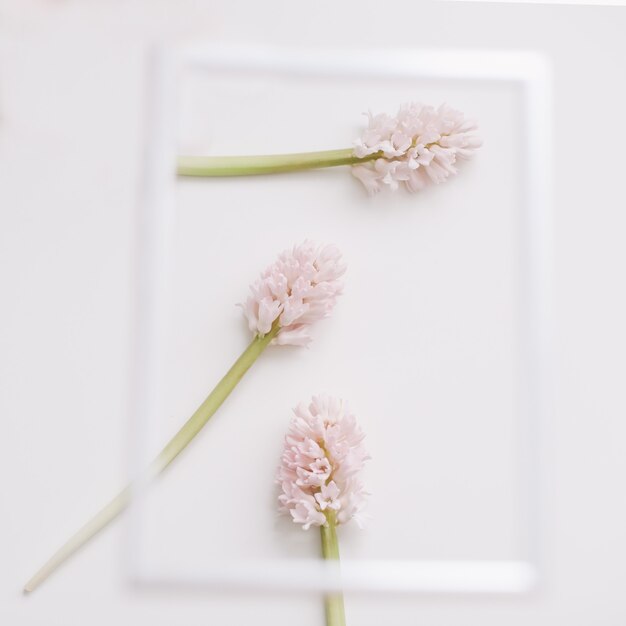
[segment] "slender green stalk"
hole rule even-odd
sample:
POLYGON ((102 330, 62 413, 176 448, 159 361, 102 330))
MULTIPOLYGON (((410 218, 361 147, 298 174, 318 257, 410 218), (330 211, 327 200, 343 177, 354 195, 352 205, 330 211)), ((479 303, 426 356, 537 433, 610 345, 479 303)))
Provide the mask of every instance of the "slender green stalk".
POLYGON ((177 166, 177 173, 181 176, 212 177, 255 175, 286 172, 344 165, 351 165, 376 159, 381 155, 377 153, 360 158, 355 156, 352 148, 344 149, 302 153, 271 155, 245 156, 184 156, 178 157, 177 166))
MULTIPOLYGON (((262 337, 256 337, 245 350, 196 411, 163 449, 137 481, 138 483, 152 478, 165 469, 190 442, 218 409, 247 371, 276 335, 280 328, 276 322, 270 332, 262 337)), ((133 484, 126 487, 60 548, 26 584, 24 590, 29 593, 37 587, 68 558, 122 512, 129 503, 133 484)))
MULTIPOLYGON (((336 523, 334 511, 328 511, 326 515, 328 523, 327 526, 320 526, 321 534, 322 552, 324 559, 340 561, 338 538, 336 531, 336 523)), ((337 593, 327 594, 324 599, 325 607, 326 626, 345 626, 346 623, 345 618, 344 603, 342 593, 338 592, 337 593)))

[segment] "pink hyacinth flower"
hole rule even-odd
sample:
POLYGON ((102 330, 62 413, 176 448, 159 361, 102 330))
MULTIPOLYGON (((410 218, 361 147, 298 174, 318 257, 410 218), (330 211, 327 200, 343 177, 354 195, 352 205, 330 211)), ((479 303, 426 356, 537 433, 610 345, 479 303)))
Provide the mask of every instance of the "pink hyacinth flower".
POLYGON ((250 288, 251 294, 242 306, 250 329, 255 335, 265 336, 276 321, 281 328, 272 343, 282 345, 306 345, 311 341, 310 326, 315 322, 328 316, 334 308, 337 298, 342 292, 343 284, 340 279, 346 270, 340 251, 333 245, 317 246, 309 241, 305 242, 281 253, 276 261, 263 272, 260 277, 250 288))
POLYGON ((353 519, 360 525, 366 496, 358 475, 369 457, 363 445, 364 435, 344 400, 332 397, 314 396, 309 406, 301 404, 296 407, 285 442, 277 477, 281 490, 279 498, 281 512, 290 514, 294 522, 302 525, 305 530, 313 526, 325 526, 328 522, 328 514, 332 512, 334 525, 344 524, 353 519))
POLYGON ((361 138, 354 142, 354 156, 362 158, 377 154, 377 158, 353 165, 352 174, 361 181, 370 195, 377 193, 385 186, 395 191, 401 183, 411 192, 417 191, 432 183, 441 183, 457 172, 456 166, 459 159, 469 159, 481 144, 481 140, 474 134, 477 129, 476 123, 466 119, 462 113, 444 104, 437 108, 417 103, 410 103, 401 107, 395 118, 385 114, 374 115, 367 113, 369 121, 368 126, 361 138))

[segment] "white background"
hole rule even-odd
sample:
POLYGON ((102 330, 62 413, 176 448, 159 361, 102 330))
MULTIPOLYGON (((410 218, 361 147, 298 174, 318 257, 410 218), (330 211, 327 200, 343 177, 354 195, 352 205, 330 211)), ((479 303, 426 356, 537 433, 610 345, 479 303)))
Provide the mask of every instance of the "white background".
POLYGON ((124 586, 121 525, 111 528, 30 598, 20 596, 21 585, 53 547, 122 483, 127 468, 129 387, 135 212, 140 164, 146 50, 150 42, 187 38, 331 47, 388 46, 534 48, 548 53, 555 70, 555 217, 556 383, 551 464, 553 468, 553 506, 545 531, 550 540, 547 584, 537 594, 525 598, 347 597, 348 623, 502 624, 623 623, 626 611, 622 602, 625 511, 620 495, 623 472, 624 400, 620 389, 625 371, 623 267, 624 193, 622 183, 624 131, 619 122, 626 100, 623 85, 625 44, 620 41, 626 17, 623 9, 602 8, 393 4, 385 8, 371 2, 297 9, 286 3, 236 7, 217 4, 202 9, 194 3, 4 2, 0 10, 0 263, 2 298, 0 337, 2 515, 0 523, 0 614, 8 624, 151 623, 321 623, 321 605, 316 597, 238 596, 165 589, 143 593, 124 586))

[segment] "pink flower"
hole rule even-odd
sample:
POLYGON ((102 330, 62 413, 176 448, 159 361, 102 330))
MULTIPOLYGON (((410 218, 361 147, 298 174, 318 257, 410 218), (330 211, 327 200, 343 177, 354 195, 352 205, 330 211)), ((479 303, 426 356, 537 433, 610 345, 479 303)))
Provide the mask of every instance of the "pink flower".
POLYGON ((289 513, 295 523, 302 524, 304 529, 308 529, 311 525, 320 526, 327 524, 327 517, 332 511, 336 524, 343 524, 353 519, 361 526, 365 495, 358 474, 369 457, 363 446, 364 435, 344 401, 335 397, 315 396, 308 407, 303 404, 296 406, 286 439, 276 480, 282 488, 279 498, 281 512, 289 513))
POLYGON ((362 137, 354 143, 354 155, 361 158, 376 154, 379 158, 353 165, 352 172, 364 185, 369 194, 375 194, 385 185, 395 191, 402 182, 409 191, 417 191, 429 184, 443 182, 452 174, 457 174, 456 159, 468 159, 481 144, 481 140, 474 134, 478 126, 473 122, 466 120, 462 113, 443 104, 437 108, 416 103, 410 103, 401 107, 395 118, 385 114, 372 115, 368 112, 369 124, 362 137))
POLYGON ((277 319, 281 329, 271 343, 283 345, 307 345, 310 341, 309 328, 312 323, 329 316, 343 287, 343 283, 339 280, 346 270, 340 252, 333 244, 319 247, 308 241, 280 254, 277 260, 261 274, 260 278, 250 286, 251 294, 245 302, 241 305, 251 331, 261 337, 269 332, 277 319))

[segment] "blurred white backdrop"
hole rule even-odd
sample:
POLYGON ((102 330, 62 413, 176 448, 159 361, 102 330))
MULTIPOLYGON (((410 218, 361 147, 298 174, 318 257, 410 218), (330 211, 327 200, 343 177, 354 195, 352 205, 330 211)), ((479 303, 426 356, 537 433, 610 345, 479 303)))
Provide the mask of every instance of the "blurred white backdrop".
POLYGON ((353 595, 345 599, 349 624, 451 624, 623 624, 626 614, 623 598, 626 512, 622 497, 626 401, 621 389, 626 371, 626 296, 623 285, 626 192, 622 183, 626 129, 620 122, 625 105, 626 12, 623 8, 550 6, 349 2, 302 7, 286 2, 244 3, 177 1, 0 1, 0 490, 0 622, 10 624, 207 623, 320 624, 322 608, 316 596, 200 593, 164 588, 148 591, 129 588, 124 578, 122 525, 109 528, 32 597, 21 596, 21 585, 48 554, 122 484, 128 468, 128 411, 136 208, 140 174, 147 52, 153 43, 205 39, 213 42, 300 45, 303 49, 422 48, 533 49, 546 54, 554 71, 554 181, 556 345, 555 406, 550 447, 552 504, 545 530, 549 543, 546 584, 536 593, 521 597, 393 597, 353 595))

